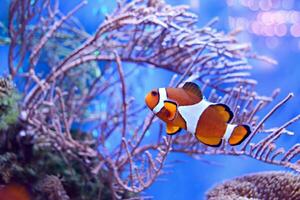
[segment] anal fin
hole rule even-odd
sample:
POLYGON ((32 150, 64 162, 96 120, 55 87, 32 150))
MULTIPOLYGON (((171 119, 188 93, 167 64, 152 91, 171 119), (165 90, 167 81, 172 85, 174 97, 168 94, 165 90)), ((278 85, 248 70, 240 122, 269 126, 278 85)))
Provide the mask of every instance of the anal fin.
POLYGON ((220 115, 224 121, 226 123, 230 122, 234 115, 230 108, 227 105, 223 104, 214 104, 216 105, 211 105, 211 107, 215 109, 215 110, 219 112, 220 115))
POLYGON ((168 135, 173 135, 179 132, 181 129, 180 127, 171 125, 172 124, 167 124, 166 131, 168 135))
POLYGON ((196 138, 201 142, 206 145, 213 147, 219 147, 221 145, 222 141, 222 139, 218 137, 204 137, 198 136, 196 133, 196 138))

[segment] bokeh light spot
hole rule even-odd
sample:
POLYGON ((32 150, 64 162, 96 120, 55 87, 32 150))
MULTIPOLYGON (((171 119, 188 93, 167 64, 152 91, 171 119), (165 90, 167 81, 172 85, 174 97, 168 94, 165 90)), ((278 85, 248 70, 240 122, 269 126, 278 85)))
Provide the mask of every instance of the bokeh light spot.
POLYGON ((295 24, 291 26, 290 31, 291 35, 294 37, 300 37, 300 24, 295 24))
POLYGON ((280 24, 275 26, 275 31, 274 29, 276 36, 282 37, 286 35, 287 33, 287 26, 284 24, 280 24))

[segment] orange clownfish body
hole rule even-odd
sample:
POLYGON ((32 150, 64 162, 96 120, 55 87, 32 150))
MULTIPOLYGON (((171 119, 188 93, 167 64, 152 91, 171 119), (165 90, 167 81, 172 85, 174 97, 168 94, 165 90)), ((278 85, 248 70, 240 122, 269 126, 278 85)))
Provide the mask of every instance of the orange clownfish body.
POLYGON ((158 117, 165 122, 167 126, 166 130, 167 134, 172 135, 178 132, 182 129, 184 129, 191 133, 195 134, 196 138, 201 142, 207 145, 218 147, 224 138, 230 145, 237 145, 244 141, 251 132, 248 125, 237 125, 228 123, 233 117, 233 113, 227 105, 219 103, 212 103, 203 98, 202 92, 197 84, 190 82, 186 82, 182 88, 161 88, 153 90, 147 94, 145 100, 147 105, 156 115, 158 117))

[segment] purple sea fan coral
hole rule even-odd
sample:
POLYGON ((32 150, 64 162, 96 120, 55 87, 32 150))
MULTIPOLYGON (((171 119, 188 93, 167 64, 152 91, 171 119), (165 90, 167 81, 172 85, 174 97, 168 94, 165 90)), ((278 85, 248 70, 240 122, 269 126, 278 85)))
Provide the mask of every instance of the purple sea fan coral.
POLYGON ((10 37, 9 54, 9 71, 15 81, 20 81, 23 94, 20 105, 20 121, 24 134, 34 135, 34 145, 41 149, 50 148, 65 159, 78 161, 88 174, 108 184, 113 199, 125 198, 126 192, 139 193, 149 187, 163 171, 166 159, 170 151, 185 153, 195 156, 207 154, 246 155, 265 162, 285 166, 299 171, 300 167, 295 159, 299 152, 299 145, 297 144, 286 152, 280 148, 276 149, 276 141, 290 124, 298 120, 299 116, 275 129, 259 142, 253 144, 252 140, 258 132, 267 132, 264 125, 267 119, 293 96, 290 94, 270 111, 260 122, 257 113, 277 97, 278 91, 276 89, 271 97, 261 96, 255 92, 256 81, 249 77, 250 67, 246 58, 261 58, 250 53, 250 44, 240 44, 236 39, 236 32, 226 34, 213 28, 214 20, 201 28, 196 27, 197 16, 189 12, 186 6, 171 6, 162 1, 148 0, 120 1, 114 12, 106 17, 105 21, 99 25, 94 34, 88 34, 77 20, 73 18, 74 13, 87 3, 83 1, 66 15, 60 12, 58 0, 20 1, 15 0, 10 3, 8 32, 10 37), (137 105, 128 91, 130 79, 134 74, 126 68, 124 62, 136 64, 134 70, 140 69, 145 66, 158 68, 175 72, 169 85, 176 86, 187 80, 200 82, 205 93, 211 92, 207 99, 213 102, 222 102, 233 108, 235 115, 233 122, 238 123, 246 122, 253 127, 253 132, 241 147, 230 148, 224 143, 218 148, 210 148, 201 144, 190 134, 177 135, 172 137, 166 136, 162 128, 155 132, 151 128, 154 118, 152 114, 140 116, 145 105, 137 105), (93 133, 96 138, 81 139, 75 136, 72 127, 83 127, 88 123, 94 124, 85 132, 93 133), (156 141, 148 142, 145 138, 149 130, 156 141), (89 107, 102 104, 102 109, 91 112, 89 107), (114 141, 114 146, 109 148, 108 141, 114 141), (99 73, 99 62, 104 65, 99 73))
POLYGON ((221 200, 238 199, 242 199, 246 200, 255 199, 290 200, 296 200, 300 199, 300 175, 288 172, 272 171, 270 172, 266 172, 251 174, 236 178, 217 185, 209 191, 207 192, 206 196, 208 200, 216 200, 223 199, 221 200))

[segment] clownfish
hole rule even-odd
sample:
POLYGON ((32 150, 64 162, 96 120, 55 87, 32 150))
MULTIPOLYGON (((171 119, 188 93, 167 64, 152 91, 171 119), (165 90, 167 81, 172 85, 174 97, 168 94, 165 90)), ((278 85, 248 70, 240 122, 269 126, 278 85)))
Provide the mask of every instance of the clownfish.
POLYGON ((166 130, 167 134, 172 135, 178 133, 182 128, 193 134, 201 142, 210 146, 217 147, 221 145, 223 139, 231 145, 238 145, 244 141, 251 132, 250 127, 244 124, 230 124, 230 122, 233 117, 233 113, 227 105, 219 103, 212 103, 205 99, 198 85, 192 82, 186 82, 182 88, 163 88, 155 89, 148 93, 145 98, 146 105, 153 111, 156 116, 166 123, 166 130))

